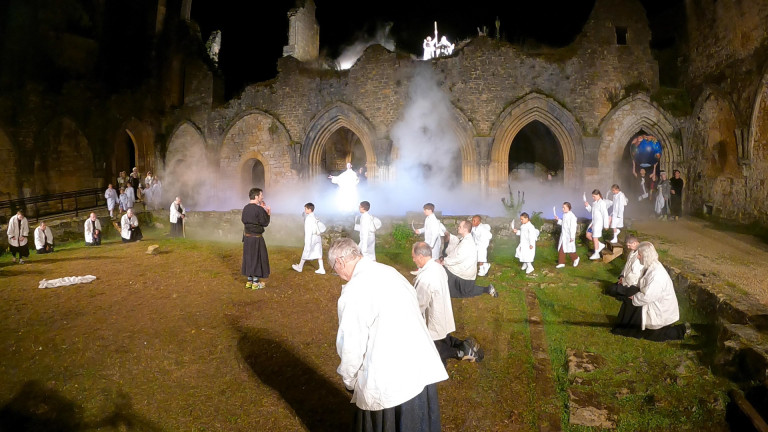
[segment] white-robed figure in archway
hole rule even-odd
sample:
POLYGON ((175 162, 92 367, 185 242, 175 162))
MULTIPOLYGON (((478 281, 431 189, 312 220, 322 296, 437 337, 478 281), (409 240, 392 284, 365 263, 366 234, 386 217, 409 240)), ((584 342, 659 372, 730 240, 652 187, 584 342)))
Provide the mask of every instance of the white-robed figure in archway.
POLYGON ((359 180, 357 174, 352 168, 352 163, 346 163, 346 170, 337 176, 329 176, 331 182, 338 185, 337 196, 336 200, 338 209, 344 212, 357 212, 359 203, 358 198, 357 187, 359 180))

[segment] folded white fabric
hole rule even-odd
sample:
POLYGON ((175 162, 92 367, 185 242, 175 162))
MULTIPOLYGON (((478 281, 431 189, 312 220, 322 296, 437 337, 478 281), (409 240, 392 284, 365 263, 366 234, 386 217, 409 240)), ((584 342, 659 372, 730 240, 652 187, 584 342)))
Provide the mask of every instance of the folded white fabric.
POLYGON ((91 275, 87 275, 85 276, 76 276, 60 278, 52 280, 41 280, 38 288, 51 288, 71 285, 83 283, 89 283, 97 278, 91 275))

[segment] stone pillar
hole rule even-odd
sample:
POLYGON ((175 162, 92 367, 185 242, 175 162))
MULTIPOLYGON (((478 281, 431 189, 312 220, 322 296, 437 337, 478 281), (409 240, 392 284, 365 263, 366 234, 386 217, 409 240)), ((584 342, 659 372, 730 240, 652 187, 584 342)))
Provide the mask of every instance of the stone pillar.
POLYGON ((192 0, 182 0, 182 3, 180 13, 180 18, 184 21, 190 21, 191 16, 191 12, 192 0))
POLYGON ((489 187, 489 177, 490 155, 493 138, 491 137, 474 137, 474 141, 477 155, 477 161, 479 176, 479 183, 481 191, 483 195, 487 194, 489 187))
MULTIPOLYGON (((378 168, 376 172, 376 181, 386 181, 390 179, 390 170, 392 146, 392 140, 388 138, 381 138, 375 140, 373 144, 377 162, 378 168)), ((369 178, 369 181, 374 179, 369 178)))

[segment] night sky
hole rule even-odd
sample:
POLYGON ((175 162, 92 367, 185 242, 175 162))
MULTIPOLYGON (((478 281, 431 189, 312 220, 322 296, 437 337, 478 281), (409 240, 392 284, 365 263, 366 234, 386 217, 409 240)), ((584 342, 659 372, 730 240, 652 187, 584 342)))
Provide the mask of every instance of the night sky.
MULTIPOLYGON (((536 42, 552 46, 563 46, 571 43, 580 32, 594 5, 594 0, 551 1, 488 1, 476 0, 459 3, 446 1, 445 5, 461 4, 461 7, 441 6, 439 2, 385 1, 315 0, 317 21, 320 27, 320 41, 321 53, 335 59, 344 47, 366 36, 371 36, 388 21, 392 23, 391 34, 398 50, 421 55, 421 43, 426 36, 433 34, 434 21, 438 21, 439 33, 454 42, 476 36, 478 27, 487 26, 489 36, 495 36, 496 16, 500 18, 502 39, 513 42, 536 42)), ((204 40, 216 29, 222 30, 222 45, 219 57, 219 64, 226 78, 228 94, 233 94, 249 83, 268 80, 276 76, 276 62, 282 55, 282 47, 287 44, 287 11, 296 5, 295 0, 256 1, 220 0, 194 0, 191 18, 198 23, 204 40)), ((677 0, 644 0, 656 42, 669 43, 669 32, 655 22, 662 23, 677 0)))

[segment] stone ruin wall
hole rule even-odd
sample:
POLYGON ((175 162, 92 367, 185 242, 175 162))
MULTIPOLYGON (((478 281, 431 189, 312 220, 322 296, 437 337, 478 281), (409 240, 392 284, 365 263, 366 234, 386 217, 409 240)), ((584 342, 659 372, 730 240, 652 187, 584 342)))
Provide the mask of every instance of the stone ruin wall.
MULTIPOLYGON (((429 62, 457 112, 476 139, 472 146, 488 138, 504 110, 531 92, 557 103, 576 120, 579 130, 583 183, 601 185, 613 176, 627 134, 633 128, 669 130, 667 155, 678 152, 677 163, 666 168, 682 167, 686 184, 686 200, 694 213, 711 203, 716 214, 745 221, 768 221, 765 181, 768 176, 768 124, 766 107, 768 96, 765 71, 766 29, 759 24, 768 21, 766 6, 758 0, 744 0, 731 10, 718 4, 699 7, 689 21, 714 31, 698 31, 689 22, 691 52, 686 85, 696 104, 690 118, 672 118, 648 98, 658 87, 658 67, 649 50, 650 33, 641 7, 635 2, 599 0, 582 33, 571 46, 555 50, 523 48, 485 38, 475 38, 453 56, 429 62), (615 26, 627 27, 628 46, 616 46, 615 26), (745 151, 732 129, 744 129, 749 146, 745 151), (738 22, 741 27, 737 32, 728 27, 738 22)), ((109 164, 115 137, 124 125, 117 118, 135 118, 149 126, 146 149, 159 167, 174 148, 174 136, 183 124, 190 125, 211 163, 230 170, 240 163, 236 159, 255 154, 267 162, 273 183, 295 182, 305 168, 299 153, 312 123, 332 106, 349 106, 371 124, 373 141, 386 140, 407 101, 409 80, 415 68, 425 64, 377 46, 369 48, 352 69, 338 72, 314 70, 289 56, 279 60, 279 74, 274 80, 249 86, 240 96, 215 109, 216 86, 204 82, 215 79, 209 71, 185 89, 186 104, 158 119, 140 105, 146 94, 122 95, 109 101, 95 101, 86 93, 71 92, 37 105, 57 105, 60 111, 76 113, 68 117, 80 134, 64 134, 55 140, 65 153, 82 147, 84 138, 92 153, 85 152, 79 176, 54 176, 55 182, 34 168, 45 166, 45 162, 26 161, 13 170, 3 169, 3 194, 9 185, 27 183, 36 194, 39 184, 58 184, 63 191, 78 188, 84 179, 103 187, 104 164, 109 164), (256 125, 253 133, 243 132, 249 122, 256 125), (85 117, 86 106, 98 112, 85 117)), ((9 145, 17 151, 35 149, 41 133, 55 118, 26 120, 36 108, 29 106, 22 112, 20 125, 4 120, 0 125, 9 145)), ((470 164, 477 164, 484 157, 478 153, 470 164)), ((378 154, 379 164, 388 162, 378 154)), ((4 160, 15 160, 13 155, 6 155, 4 160)))
MULTIPOLYGON (((339 72, 315 70, 288 56, 279 61, 279 76, 271 81, 250 86, 239 97, 220 109, 210 112, 205 121, 206 125, 215 125, 207 142, 218 142, 244 113, 254 110, 267 113, 284 126, 294 146, 303 144, 308 130, 317 117, 334 104, 350 106, 370 123, 376 139, 388 139, 390 130, 400 117, 408 97, 410 79, 419 67, 431 67, 441 87, 448 95, 459 117, 466 117, 472 136, 489 137, 505 108, 531 93, 536 93, 555 102, 576 118, 579 136, 596 136, 600 124, 611 109, 629 95, 632 87, 651 92, 658 87, 658 67, 649 50, 650 32, 645 21, 636 19, 644 14, 637 2, 616 10, 614 1, 598 2, 579 39, 571 46, 559 49, 540 49, 534 52, 483 37, 475 38, 453 56, 425 63, 377 46, 370 47, 351 69, 339 72), (626 26, 628 30, 628 46, 616 46, 615 26, 626 26)), ((595 160, 601 143, 599 139, 585 140, 585 147, 576 149, 585 166, 593 168, 587 175, 586 182, 610 183, 602 178, 613 174, 614 166, 600 167, 595 160)), ((235 137, 235 147, 247 147, 247 143, 235 137)), ((294 154, 294 168, 304 169, 295 165, 299 158, 294 154)), ((282 182, 278 175, 274 180, 282 182)))
POLYGON ((768 192, 765 187, 768 173, 768 74, 768 3, 760 0, 742 0, 734 2, 700 2, 687 4, 688 66, 684 84, 693 98, 694 104, 693 112, 686 122, 684 132, 685 158, 688 162, 684 174, 690 199, 690 211, 696 213, 711 211, 714 215, 743 222, 768 223, 768 192))

